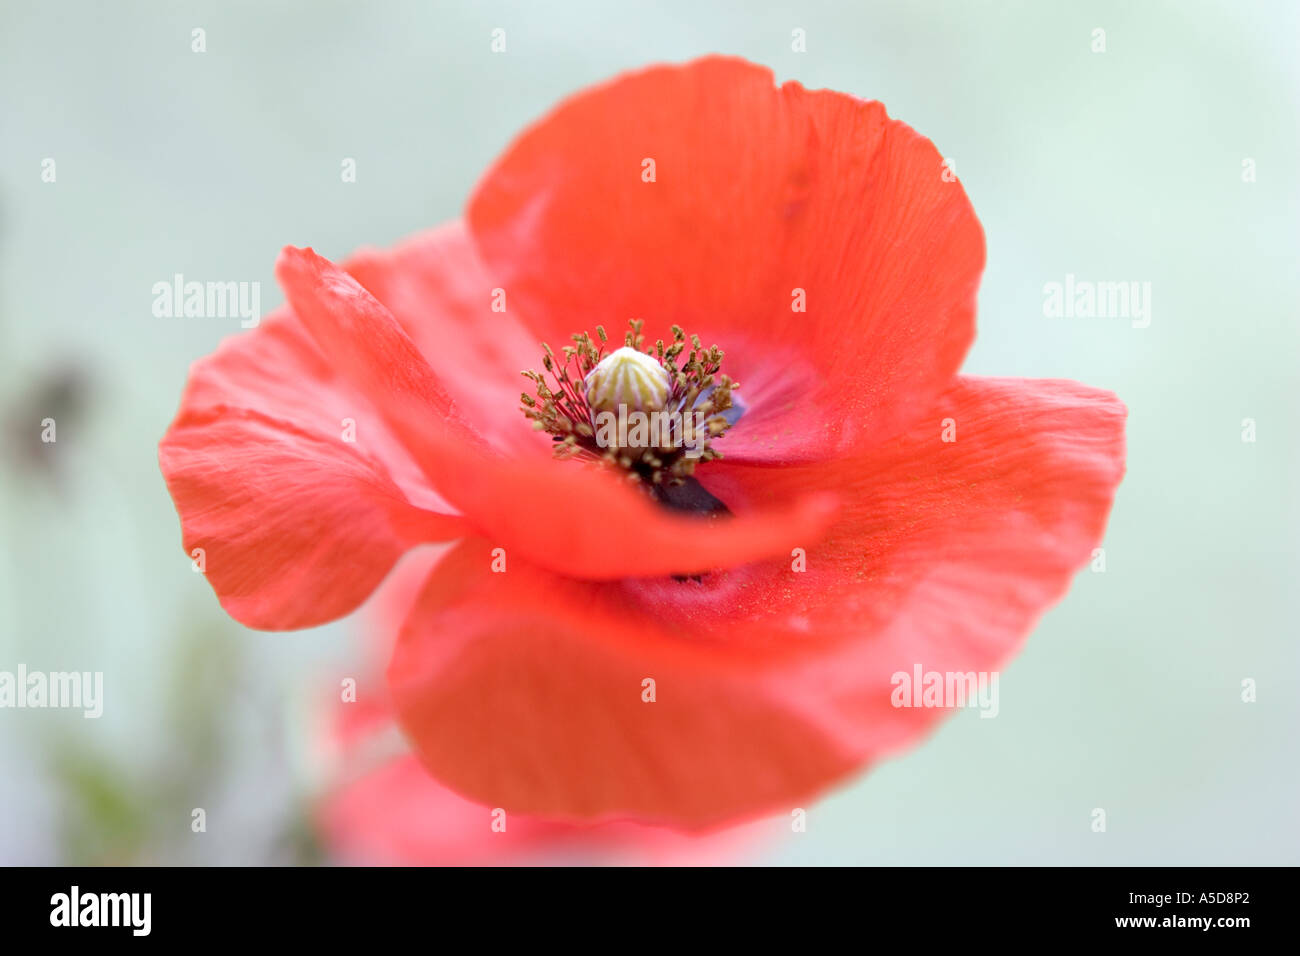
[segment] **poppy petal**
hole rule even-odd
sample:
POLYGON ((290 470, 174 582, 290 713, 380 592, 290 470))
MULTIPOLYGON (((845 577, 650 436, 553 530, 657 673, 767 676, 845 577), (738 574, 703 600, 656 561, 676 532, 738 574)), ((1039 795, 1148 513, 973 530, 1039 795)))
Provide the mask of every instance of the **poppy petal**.
POLYGON ((618 336, 627 318, 642 318, 651 343, 675 323, 726 351, 725 371, 740 382, 751 411, 720 447, 733 460, 776 462, 819 460, 895 434, 948 387, 973 339, 975 295, 984 260, 983 234, 969 202, 931 142, 887 115, 882 105, 829 91, 808 91, 793 81, 777 87, 771 70, 736 59, 709 57, 681 66, 662 66, 623 76, 572 97, 518 138, 482 179, 468 206, 467 222, 484 260, 534 333, 556 345, 600 322, 618 336))
POLYGON ((490 572, 484 544, 466 540, 436 568, 401 635, 387 674, 400 721, 426 767, 442 782, 468 799, 516 812, 572 821, 605 822, 622 819, 690 827, 722 824, 739 811, 769 809, 786 796, 845 772, 845 759, 815 732, 768 698, 744 667, 733 667, 716 649, 664 631, 650 615, 624 613, 617 605, 618 585, 575 581, 520 563, 502 575, 490 572), (657 701, 645 702, 647 677, 657 683, 657 701))
MULTIPOLYGON (((400 737, 392 716, 385 682, 362 677, 354 700, 340 702, 336 686, 328 695, 327 726, 317 740, 318 761, 329 784, 317 807, 316 818, 330 851, 348 862, 388 865, 461 865, 553 863, 558 860, 571 863, 681 865, 733 860, 762 841, 765 824, 727 830, 703 840, 665 829, 626 823, 576 826, 519 814, 495 815, 495 809, 468 801, 435 781, 410 751, 394 745, 400 737)), ((446 548, 421 548, 409 553, 386 579, 361 616, 365 658, 387 662, 397 636, 446 548)))
POLYGON ((919 737, 950 709, 896 706, 899 673, 990 674, 1003 665, 1099 542, 1124 464, 1123 407, 1113 395, 1073 383, 963 378, 941 398, 931 421, 843 467, 772 468, 718 465, 715 487, 771 501, 818 480, 846 486, 848 510, 829 537, 790 560, 764 562, 709 577, 699 584, 662 579, 607 585, 567 581, 525 566, 494 576, 483 557, 462 544, 435 572, 396 647, 388 676, 401 721, 426 765, 442 782, 473 799, 517 810, 582 818, 629 817, 696 829, 803 803, 833 783, 919 737), (944 417, 957 421, 956 442, 943 442, 944 417), (655 680, 656 702, 642 701, 643 679, 655 680))
POLYGON ((540 344, 514 317, 503 289, 489 278, 461 222, 452 222, 412 237, 389 249, 361 249, 341 265, 390 311, 427 360, 439 380, 475 432, 499 448, 522 452, 531 445, 541 454, 550 455, 550 440, 529 428, 519 409, 519 397, 526 383, 520 372, 537 364, 542 354, 540 344))
POLYGON ((316 821, 331 852, 344 862, 368 865, 428 866, 535 865, 707 865, 740 860, 761 842, 761 824, 727 830, 704 837, 692 837, 666 829, 627 823, 586 826, 547 821, 521 814, 500 814, 497 809, 469 801, 438 783, 410 752, 374 756, 366 748, 383 737, 365 736, 346 748, 339 744, 336 759, 343 778, 326 792, 316 808, 316 821))
POLYGON ((667 574, 691 574, 788 551, 792 539, 816 538, 829 524, 836 508, 831 494, 803 494, 752 513, 710 520, 672 515, 644 494, 602 470, 548 458, 503 456, 487 445, 462 418, 431 367, 389 311, 350 276, 313 252, 291 248, 284 249, 276 270, 290 302, 329 359, 358 390, 370 397, 436 488, 481 533, 514 555, 574 576, 601 579, 667 574))
POLYGON ((420 471, 368 401, 336 377, 293 314, 282 311, 263 320, 257 330, 228 340, 212 355, 195 363, 177 415, 159 445, 160 467, 180 517, 184 548, 207 578, 227 612, 249 627, 274 630, 308 627, 342 616, 363 602, 401 554, 416 543, 459 537, 464 529, 444 501, 431 492, 420 471))

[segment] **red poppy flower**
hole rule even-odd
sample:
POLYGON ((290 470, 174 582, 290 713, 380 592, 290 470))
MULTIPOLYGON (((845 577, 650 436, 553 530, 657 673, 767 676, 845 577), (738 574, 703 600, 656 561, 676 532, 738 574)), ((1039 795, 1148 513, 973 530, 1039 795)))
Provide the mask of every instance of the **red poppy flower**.
POLYGON ((899 671, 992 672, 1006 661, 1098 543, 1123 469, 1125 408, 1112 394, 1070 382, 957 376, 974 332, 975 293, 985 257, 981 228, 959 183, 948 181, 935 147, 872 101, 775 82, 769 71, 735 59, 714 58, 627 75, 568 100, 509 147, 476 188, 464 219, 385 251, 364 251, 337 267, 309 250, 285 249, 277 268, 287 307, 197 364, 159 454, 189 550, 204 548, 207 576, 226 610, 249 626, 276 630, 322 624, 360 605, 403 552, 422 542, 459 540, 432 572, 404 627, 387 671, 400 722, 427 769, 446 786, 478 803, 568 820, 633 819, 697 828, 797 805, 921 735, 945 710, 893 707, 891 676, 899 671), (649 410, 701 411, 710 421, 708 447, 595 446, 585 426, 610 395, 649 410), (614 367, 599 331, 639 319, 614 367), (542 360, 541 342, 572 348, 542 360))
MULTIPOLYGON (((356 701, 340 702, 336 686, 331 693, 326 725, 316 741, 316 766, 325 784, 314 813, 322 841, 333 857, 347 863, 394 865, 509 865, 563 862, 628 865, 689 865, 739 862, 777 832, 781 822, 765 821, 698 837, 629 822, 575 825, 511 813, 464 799, 432 778, 401 741, 382 682, 363 677, 356 701)), ((386 664, 394 640, 439 555, 423 548, 401 562, 367 607, 364 624, 368 658, 386 664)))

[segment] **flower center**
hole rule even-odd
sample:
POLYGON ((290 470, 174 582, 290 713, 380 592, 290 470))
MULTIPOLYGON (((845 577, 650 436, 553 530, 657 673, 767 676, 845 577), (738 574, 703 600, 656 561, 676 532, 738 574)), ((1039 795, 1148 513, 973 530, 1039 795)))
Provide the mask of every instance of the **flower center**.
POLYGON ((690 478, 699 463, 723 457, 712 445, 737 420, 743 408, 732 395, 739 385, 720 372, 723 353, 716 345, 705 349, 697 335, 688 336, 679 326, 672 326, 673 342, 656 341, 653 349, 646 349, 641 320, 632 320, 623 345, 606 355, 608 340, 604 327, 596 326, 596 341, 585 332, 572 335, 573 344, 564 347, 562 360, 544 343, 543 374, 532 370, 522 372, 535 385, 536 396, 522 393, 522 410, 536 428, 553 436, 555 457, 596 462, 625 473, 629 480, 646 484, 658 500, 674 508, 681 498, 688 510, 717 510, 723 506, 690 478), (690 484, 709 500, 707 509, 681 486, 690 484))

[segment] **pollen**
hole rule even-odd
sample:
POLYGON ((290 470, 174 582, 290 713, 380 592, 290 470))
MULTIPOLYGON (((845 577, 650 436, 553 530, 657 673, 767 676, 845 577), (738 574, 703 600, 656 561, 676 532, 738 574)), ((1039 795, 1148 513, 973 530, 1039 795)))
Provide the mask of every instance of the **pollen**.
POLYGON ((608 338, 603 327, 597 325, 595 338, 584 332, 573 335, 559 356, 544 343, 541 373, 530 369, 521 373, 533 383, 535 394, 521 394, 521 410, 537 429, 552 435, 555 457, 583 461, 621 471, 631 481, 646 483, 661 498, 666 488, 685 484, 699 464, 723 457, 712 443, 724 435, 744 409, 733 394, 739 385, 720 371, 724 353, 716 346, 704 348, 698 336, 688 336, 679 326, 672 326, 672 342, 657 341, 647 348, 641 320, 632 320, 623 345, 606 354, 608 338))

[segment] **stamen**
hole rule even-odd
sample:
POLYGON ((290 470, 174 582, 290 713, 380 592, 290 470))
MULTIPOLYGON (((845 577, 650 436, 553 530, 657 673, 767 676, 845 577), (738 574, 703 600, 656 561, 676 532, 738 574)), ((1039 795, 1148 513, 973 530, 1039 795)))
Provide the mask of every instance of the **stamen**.
MULTIPOLYGON (((723 457, 712 445, 740 415, 732 393, 740 386, 720 371, 724 353, 716 346, 705 349, 697 335, 688 336, 679 326, 672 326, 672 344, 659 340, 647 352, 641 320, 631 320, 623 346, 606 355, 607 334, 602 326, 596 326, 596 342, 586 332, 572 335, 573 345, 563 347, 561 359, 544 343, 543 374, 529 369, 522 373, 533 382, 536 397, 522 393, 521 410, 536 428, 553 436, 555 457, 585 460, 626 472, 629 479, 657 488, 682 485, 700 463, 723 457), (685 362, 677 364, 690 343, 685 362)), ((658 499, 671 508, 680 495, 658 494, 658 499)))

